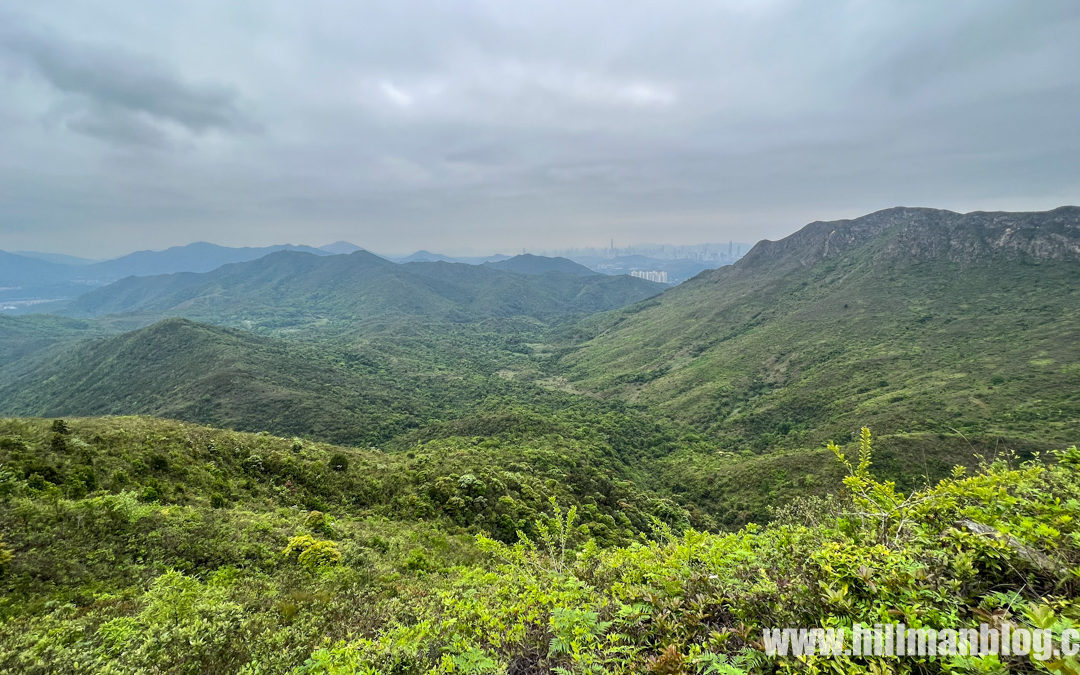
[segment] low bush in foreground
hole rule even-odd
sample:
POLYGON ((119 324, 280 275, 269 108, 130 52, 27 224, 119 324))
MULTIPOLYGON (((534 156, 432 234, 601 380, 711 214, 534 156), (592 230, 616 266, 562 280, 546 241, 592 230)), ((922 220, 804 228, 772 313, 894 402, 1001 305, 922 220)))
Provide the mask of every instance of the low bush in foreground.
MULTIPOLYGON (((800 501, 784 510, 773 523, 724 534, 675 529, 657 519, 651 535, 621 546, 600 543, 584 517, 588 505, 556 503, 513 544, 482 529, 475 536, 448 529, 446 520, 396 519, 337 508, 335 514, 282 504, 261 481, 229 492, 228 505, 194 497, 179 504, 144 498, 138 491, 72 493, 65 495, 39 471, 34 481, 0 466, 0 672, 225 673, 687 673, 1080 672, 1076 659, 1040 662, 1012 657, 919 659, 773 658, 763 652, 762 629, 774 627, 832 627, 901 622, 910 627, 958 628, 1007 622, 1061 631, 1080 624, 1080 478, 1080 451, 1074 448, 1020 464, 1002 458, 969 475, 963 470, 927 489, 904 495, 871 475, 871 439, 865 431, 856 459, 832 448, 848 471, 843 495, 800 501)), ((310 460, 328 481, 341 474, 327 468, 328 448, 310 460)), ((157 473, 172 472, 183 455, 173 452, 157 473)), ((69 448, 78 445, 78 423, 73 432, 58 432, 69 448)), ((158 482, 172 496, 183 482, 158 482)), ((350 464, 373 461, 357 453, 350 464)), ((214 485, 191 469, 188 477, 214 485)))
POLYGON ((1076 601, 1080 556, 1080 480, 1080 452, 1075 448, 1055 454, 1056 463, 1030 462, 1014 467, 1001 460, 968 477, 958 468, 954 476, 922 492, 905 496, 870 475, 870 433, 864 430, 859 458, 851 463, 833 446, 850 471, 845 496, 789 509, 777 523, 723 535, 660 528, 659 542, 601 550, 587 542, 572 546, 573 511, 557 514, 540 538, 511 546, 481 537, 480 543, 493 562, 456 571, 412 620, 316 652, 300 670, 310 673, 509 672, 613 673, 886 672, 1080 672, 1076 658, 1044 662, 1006 657, 923 659, 767 658, 762 650, 763 627, 850 627, 854 624, 903 623, 910 627, 958 628, 1005 622, 1060 631, 1080 624, 1080 604, 1076 601))

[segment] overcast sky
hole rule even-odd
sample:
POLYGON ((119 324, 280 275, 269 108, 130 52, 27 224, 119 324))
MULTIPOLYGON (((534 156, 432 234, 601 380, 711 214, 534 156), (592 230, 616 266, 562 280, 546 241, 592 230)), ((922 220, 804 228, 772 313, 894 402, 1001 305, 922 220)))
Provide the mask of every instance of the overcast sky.
POLYGON ((607 243, 747 241, 783 236, 812 220, 851 217, 897 204, 962 210, 1033 210, 1080 202, 1080 1, 793 2, 756 0, 652 2, 403 0, 353 2, 308 0, 109 1, 0 0, 0 250, 38 249, 97 257, 206 239, 223 244, 324 243, 343 238, 377 251, 509 251, 607 243))

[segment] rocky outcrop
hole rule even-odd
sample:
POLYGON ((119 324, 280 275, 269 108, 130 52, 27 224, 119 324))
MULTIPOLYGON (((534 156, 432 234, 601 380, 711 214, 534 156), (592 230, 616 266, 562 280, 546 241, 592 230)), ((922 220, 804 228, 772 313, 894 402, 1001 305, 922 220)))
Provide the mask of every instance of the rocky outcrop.
POLYGON ((974 212, 963 214, 945 210, 900 207, 883 210, 856 219, 811 223, 792 235, 778 241, 761 241, 735 266, 745 271, 763 268, 806 267, 856 248, 865 247, 875 261, 891 260, 914 261, 937 259, 965 263, 995 259, 1080 260, 1080 207, 1067 206, 1044 212, 974 212))

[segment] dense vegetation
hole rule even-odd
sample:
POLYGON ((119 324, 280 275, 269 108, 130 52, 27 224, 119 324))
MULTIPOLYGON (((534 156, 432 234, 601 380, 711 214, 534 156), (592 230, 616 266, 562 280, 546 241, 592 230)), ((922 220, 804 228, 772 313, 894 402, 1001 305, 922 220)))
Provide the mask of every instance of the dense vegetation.
POLYGON ((42 353, 0 385, 5 412, 19 414, 94 414, 145 413, 249 430, 267 430, 280 434, 302 434, 336 442, 363 443, 382 441, 445 415, 450 410, 465 409, 481 396, 486 376, 415 370, 373 349, 341 349, 255 335, 249 332, 198 324, 182 319, 170 319, 140 330, 42 353))
POLYGON ((0 421, 0 672, 662 673, 1079 671, 1073 662, 783 660, 764 658, 760 630, 770 626, 834 626, 902 620, 910 626, 967 626, 986 620, 1065 628, 1080 620, 1076 597, 1080 560, 1080 454, 1073 448, 1080 423, 1080 233, 1080 209, 1040 214, 961 214, 898 208, 851 221, 815 223, 783 241, 761 243, 738 265, 708 273, 654 298, 655 284, 592 274, 568 261, 525 256, 481 266, 428 262, 397 264, 366 254, 318 256, 286 251, 204 273, 132 278, 85 294, 68 311, 92 318, 0 317, 0 414, 25 416, 0 421))
MULTIPOLYGON (((558 467, 560 449, 528 448, 517 466, 494 467, 479 453, 433 441, 394 455, 139 418, 83 420, 11 420, 0 423, 0 586, 0 667, 14 672, 281 672, 548 672, 749 672, 803 669, 796 661, 770 661, 761 653, 760 628, 773 625, 832 626, 903 618, 909 625, 972 625, 986 617, 1060 629, 1080 621, 1074 599, 1079 560, 1080 451, 1056 453, 1057 463, 991 464, 968 478, 963 472, 909 497, 871 476, 869 434, 856 446, 844 495, 787 508, 773 524, 723 535, 690 530, 676 508, 625 483, 604 483, 601 466, 558 467), (966 527, 967 521, 994 527, 997 539, 966 527)), ((878 667, 993 673, 997 661, 883 662, 878 667)), ((862 672, 875 664, 821 661, 810 667, 862 672)), ((1014 660, 1012 669, 1037 667, 1014 660)))

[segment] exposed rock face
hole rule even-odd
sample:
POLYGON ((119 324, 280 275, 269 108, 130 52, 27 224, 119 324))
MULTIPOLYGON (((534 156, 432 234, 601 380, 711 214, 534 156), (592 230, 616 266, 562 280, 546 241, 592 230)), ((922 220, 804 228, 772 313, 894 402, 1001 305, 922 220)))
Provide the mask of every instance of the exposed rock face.
POLYGON ((944 210, 898 207, 876 212, 856 219, 826 222, 818 221, 781 240, 760 242, 735 266, 747 269, 807 266, 857 247, 868 245, 875 260, 922 260, 939 259, 965 263, 993 259, 1070 260, 1080 261, 1080 207, 1067 206, 1044 212, 976 212, 961 214, 944 210))

